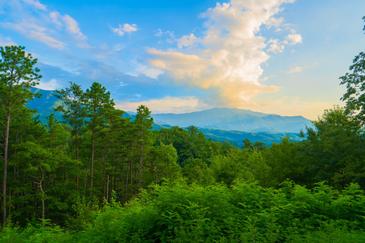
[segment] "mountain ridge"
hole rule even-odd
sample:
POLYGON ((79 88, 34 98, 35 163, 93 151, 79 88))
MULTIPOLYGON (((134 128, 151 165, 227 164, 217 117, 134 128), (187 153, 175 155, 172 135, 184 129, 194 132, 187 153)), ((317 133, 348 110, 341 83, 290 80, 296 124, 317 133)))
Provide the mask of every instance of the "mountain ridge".
MULTIPOLYGON (((312 123, 307 119, 301 116, 285 116, 273 114, 268 114, 245 109, 241 109, 220 107, 186 113, 164 113, 152 114, 155 124, 153 129, 158 129, 166 127, 178 126, 184 128, 195 126, 208 138, 216 141, 229 142, 238 146, 242 146, 242 141, 247 138, 253 142, 261 142, 268 145, 275 143, 280 142, 283 137, 287 137, 293 141, 299 141, 302 139, 299 135, 300 131, 305 129, 307 125, 312 127, 312 123)), ((42 122, 46 121, 48 116, 54 111, 54 108, 59 99, 55 96, 53 91, 38 89, 33 89, 34 92, 42 95, 28 102, 28 107, 38 111, 38 117, 42 122)), ((133 117, 135 112, 126 112, 126 116, 133 117)), ((56 114, 56 117, 60 117, 60 114, 56 114)))
POLYGON ((211 109, 187 113, 161 113, 152 115, 157 124, 164 124, 183 127, 194 126, 202 128, 206 128, 230 131, 256 132, 260 132, 283 133, 283 132, 298 133, 306 128, 312 126, 312 122, 304 117, 302 116, 286 116, 274 114, 268 114, 244 109, 228 108, 211 108, 211 109))

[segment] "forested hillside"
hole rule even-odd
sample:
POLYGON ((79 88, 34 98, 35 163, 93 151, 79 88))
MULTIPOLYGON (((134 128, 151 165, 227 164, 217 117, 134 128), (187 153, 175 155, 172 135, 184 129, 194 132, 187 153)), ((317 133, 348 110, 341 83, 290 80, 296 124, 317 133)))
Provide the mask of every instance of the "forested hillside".
POLYGON ((227 108, 216 108, 212 109, 189 113, 177 114, 160 114, 152 115, 157 123, 162 125, 167 124, 182 127, 187 127, 193 125, 200 128, 221 130, 230 131, 258 132, 275 133, 298 133, 306 127, 312 125, 310 121, 301 116, 283 116, 250 111, 250 110, 227 108))
MULTIPOLYGON (((302 117, 288 117, 261 113, 244 110, 234 109, 219 109, 205 110, 193 113, 171 114, 150 114, 154 121, 153 129, 157 130, 166 127, 178 126, 182 128, 187 128, 191 126, 195 126, 208 138, 214 141, 227 142, 242 148, 242 140, 247 139, 253 142, 260 142, 266 145, 270 145, 274 143, 279 143, 284 137, 288 137, 292 141, 299 141, 304 139, 300 137, 300 131, 304 131, 306 127, 312 127, 312 123, 308 120, 302 117), (217 129, 218 126, 222 130, 217 129)), ((35 116, 42 122, 46 124, 49 116, 53 114, 57 120, 62 120, 61 112, 55 112, 54 108, 58 106, 60 102, 56 91, 43 90, 39 89, 31 89, 35 94, 34 99, 30 100, 26 106, 35 111, 35 116)), ((126 112, 123 116, 133 120, 136 112, 126 112)))
POLYGON ((125 118, 122 111, 117 109, 108 90, 96 81, 84 91, 77 83, 70 83, 69 87, 56 92, 61 101, 55 110, 61 114, 61 118, 50 115, 46 122, 39 121, 34 111, 28 109, 26 105, 35 95, 31 89, 37 85, 42 73, 37 67, 37 60, 21 46, 0 47, 0 124, 3 134, 1 138, 2 150, 2 200, 3 228, 0 234, 0 242, 203 242, 286 242, 360 242, 365 241, 365 189, 364 84, 363 76, 365 57, 363 53, 356 57, 350 72, 341 78, 348 91, 343 98, 347 106, 327 110, 303 135, 303 141, 293 142, 285 139, 268 147, 258 142, 243 141, 244 145, 242 149, 229 144, 210 141, 196 128, 183 129, 176 127, 152 130, 153 121, 149 108, 142 105, 138 108, 134 119, 125 118))

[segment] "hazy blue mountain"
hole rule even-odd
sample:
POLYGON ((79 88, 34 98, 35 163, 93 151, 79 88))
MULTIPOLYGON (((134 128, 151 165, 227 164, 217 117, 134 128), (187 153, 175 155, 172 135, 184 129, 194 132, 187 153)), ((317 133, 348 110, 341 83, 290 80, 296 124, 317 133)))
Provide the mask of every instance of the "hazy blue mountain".
POLYGON ((212 109, 189 113, 181 114, 156 114, 152 116, 157 124, 165 124, 183 127, 187 127, 192 125, 201 128, 213 129, 231 131, 257 132, 280 133, 298 133, 306 128, 306 126, 312 126, 312 123, 307 119, 301 116, 282 116, 278 115, 261 113, 248 110, 225 108, 216 108, 212 109))
MULTIPOLYGON (((29 102, 27 106, 31 109, 35 110, 38 112, 39 120, 43 122, 47 121, 47 119, 51 113, 54 113, 54 109, 57 104, 59 100, 55 95, 55 91, 50 91, 33 88, 32 91, 39 96, 30 101, 29 102)), ((57 117, 60 117, 60 114, 56 114, 57 117)))
MULTIPOLYGON (((222 108, 213 109, 190 113, 180 114, 152 114, 155 123, 153 129, 158 129, 165 127, 177 126, 185 128, 191 126, 196 126, 209 138, 215 141, 228 142, 238 146, 242 146, 242 141, 247 138, 252 142, 261 142, 269 145, 280 142, 283 137, 288 137, 293 141, 300 141, 299 132, 307 126, 312 126, 311 122, 303 117, 299 116, 286 116, 272 115, 246 110, 222 108)), ((54 91, 49 91, 37 89, 32 90, 41 96, 32 100, 28 103, 28 107, 35 110, 39 113, 39 118, 42 122, 46 122, 49 115, 54 112, 54 108, 59 101, 54 91)), ((136 113, 125 113, 125 117, 133 118, 136 113)), ((56 112, 56 117, 61 118, 56 112)))
POLYGON ((206 137, 212 140, 222 142, 228 142, 240 147, 243 145, 243 140, 247 139, 254 143, 259 142, 266 144, 266 145, 270 145, 274 143, 280 143, 284 137, 288 137, 290 141, 300 141, 304 139, 297 133, 278 133, 256 132, 258 133, 250 132, 232 131, 228 131, 212 129, 208 129, 200 128, 200 129, 206 137))

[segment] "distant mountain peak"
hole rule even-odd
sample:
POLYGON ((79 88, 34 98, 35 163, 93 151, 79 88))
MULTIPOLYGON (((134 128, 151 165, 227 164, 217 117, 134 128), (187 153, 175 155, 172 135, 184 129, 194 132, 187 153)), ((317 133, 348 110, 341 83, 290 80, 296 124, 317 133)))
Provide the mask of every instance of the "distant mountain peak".
MULTIPOLYGON (((313 125, 309 120, 301 116, 284 116, 273 114, 268 114, 245 109, 230 108, 224 107, 218 107, 205 110, 179 114, 168 113, 162 114, 151 114, 156 124, 183 127, 195 126, 199 128, 208 129, 213 129, 227 131, 236 131, 256 133, 256 132, 275 133, 298 133, 308 127, 312 127, 313 125)), ((53 107, 58 100, 53 91, 34 89, 34 92, 42 94, 42 98, 37 98, 29 102, 29 107, 33 108, 39 111, 41 119, 46 119, 47 116, 54 111, 53 107)))
POLYGON ((154 119, 157 124, 178 126, 182 127, 195 126, 201 128, 233 131, 256 132, 285 133, 287 132, 298 133, 303 130, 308 126, 312 126, 312 123, 307 119, 301 116, 285 116, 274 114, 268 114, 245 109, 219 107, 205 110, 179 114, 166 113, 164 114, 153 114, 154 119))

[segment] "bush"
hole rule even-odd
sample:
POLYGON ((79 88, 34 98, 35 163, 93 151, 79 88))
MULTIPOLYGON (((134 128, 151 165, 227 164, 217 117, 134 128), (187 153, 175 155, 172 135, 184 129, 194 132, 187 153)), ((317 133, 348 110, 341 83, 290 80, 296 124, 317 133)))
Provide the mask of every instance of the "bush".
POLYGON ((139 197, 128 204, 123 206, 115 203, 108 205, 99 211, 95 212, 94 219, 84 230, 70 234, 64 232, 58 228, 28 228, 22 231, 6 227, 0 235, 1 242, 49 242, 52 238, 52 242, 202 242, 362 242, 365 238, 365 199, 364 192, 356 185, 351 185, 342 191, 337 191, 322 183, 310 190, 305 187, 286 182, 281 189, 265 188, 253 183, 238 182, 231 187, 216 185, 205 187, 197 185, 189 185, 181 183, 167 183, 161 186, 154 186, 142 192, 139 197))

